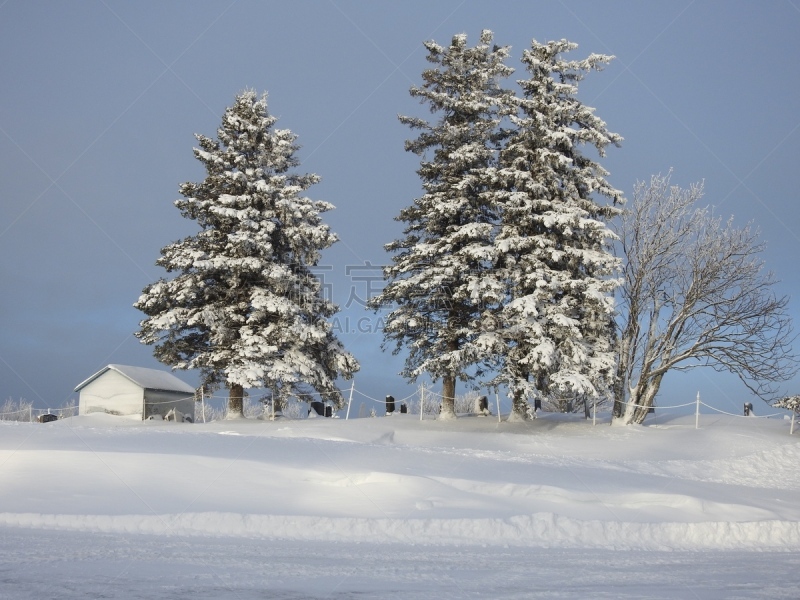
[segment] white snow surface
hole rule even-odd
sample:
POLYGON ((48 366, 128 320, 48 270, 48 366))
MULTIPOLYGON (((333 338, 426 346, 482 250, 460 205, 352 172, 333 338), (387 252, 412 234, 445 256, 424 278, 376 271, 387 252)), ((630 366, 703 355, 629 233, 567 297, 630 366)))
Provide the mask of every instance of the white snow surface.
POLYGON ((790 436, 788 420, 702 416, 700 429, 694 429, 694 417, 660 418, 649 426, 610 427, 606 418, 596 426, 574 415, 547 415, 529 423, 498 423, 495 417, 464 417, 442 423, 409 415, 365 419, 243 420, 193 424, 133 420, 95 413, 46 424, 0 422, 0 598, 92 597, 205 598, 427 597, 558 598, 798 598, 800 576, 800 435, 790 436))

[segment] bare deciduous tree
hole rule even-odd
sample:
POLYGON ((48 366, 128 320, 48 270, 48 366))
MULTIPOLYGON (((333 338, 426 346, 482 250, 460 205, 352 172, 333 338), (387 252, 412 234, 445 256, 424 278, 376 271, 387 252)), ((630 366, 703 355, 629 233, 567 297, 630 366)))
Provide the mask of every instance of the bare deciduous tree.
POLYGON ((765 400, 775 392, 775 384, 790 378, 797 372, 797 359, 790 348, 793 340, 791 320, 786 311, 788 298, 776 296, 774 274, 765 271, 759 255, 764 246, 758 239, 758 232, 749 227, 738 228, 695 205, 704 192, 702 182, 685 189, 670 185, 670 174, 653 176, 649 183, 640 182, 635 186, 633 199, 623 215, 618 233, 625 259, 619 324, 617 386, 615 395, 614 418, 626 424, 643 422, 667 372, 703 366, 735 373, 750 390, 765 400))

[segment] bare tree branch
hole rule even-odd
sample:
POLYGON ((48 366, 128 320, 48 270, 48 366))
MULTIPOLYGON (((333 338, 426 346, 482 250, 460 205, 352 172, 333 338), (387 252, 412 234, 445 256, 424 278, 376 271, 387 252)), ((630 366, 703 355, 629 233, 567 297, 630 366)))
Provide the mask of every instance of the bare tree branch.
POLYGON ((776 392, 776 384, 789 379, 797 372, 798 361, 791 348, 794 337, 787 311, 788 297, 778 297, 773 290, 777 282, 772 272, 765 272, 759 255, 764 250, 758 232, 749 227, 736 228, 731 220, 725 222, 696 205, 703 194, 703 183, 696 183, 685 189, 670 185, 670 174, 653 176, 649 183, 637 182, 632 201, 624 214, 617 232, 625 257, 624 276, 618 320, 619 327, 617 384, 614 415, 626 423, 642 423, 657 394, 663 378, 669 370, 686 370, 701 366, 734 373, 754 393, 766 400, 776 392))

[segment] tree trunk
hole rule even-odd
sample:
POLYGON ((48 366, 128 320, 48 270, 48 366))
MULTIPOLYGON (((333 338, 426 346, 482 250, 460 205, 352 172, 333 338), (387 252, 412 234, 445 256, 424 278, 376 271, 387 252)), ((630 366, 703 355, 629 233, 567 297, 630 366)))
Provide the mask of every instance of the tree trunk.
POLYGON ((243 401, 244 391, 242 386, 237 384, 230 384, 229 388, 228 409, 226 419, 234 419, 243 418, 243 401))
POLYGON ((454 403, 456 378, 453 376, 448 375, 448 376, 443 377, 443 382, 442 401, 440 417, 442 419, 451 419, 456 418, 455 408, 454 403))
MULTIPOLYGON (((442 402, 440 416, 441 419, 455 419, 457 416, 455 410, 455 398, 456 378, 456 374, 448 374, 443 377, 442 402)), ((452 353, 459 349, 459 340, 451 338, 447 343, 448 352, 452 353)), ((451 323, 457 318, 454 309, 451 309, 450 316, 451 323)))
MULTIPOLYGON (((510 421, 526 421, 529 415, 528 411, 529 407, 527 400, 521 391, 517 389, 514 393, 512 401, 512 409, 508 419, 510 421)), ((529 381, 531 374, 525 371, 524 376, 525 381, 529 381)))
POLYGON ((615 397, 614 402, 612 415, 614 420, 621 418, 624 412, 625 407, 624 400, 624 395, 622 400, 618 397, 615 397))
POLYGON ((633 389, 627 405, 621 407, 621 415, 617 418, 615 415, 615 420, 619 419, 624 425, 635 424, 642 424, 647 416, 653 404, 659 390, 663 375, 658 375, 645 382, 642 382, 633 389))
POLYGON ((523 421, 528 419, 528 403, 524 395, 521 391, 514 392, 512 403, 512 410, 508 420, 511 421, 523 421))
POLYGON ((623 352, 628 353, 624 345, 618 356, 618 360, 616 377, 612 387, 614 400, 612 414, 612 418, 615 419, 622 417, 625 409, 625 392, 628 381, 627 370, 625 366, 627 357, 623 352))

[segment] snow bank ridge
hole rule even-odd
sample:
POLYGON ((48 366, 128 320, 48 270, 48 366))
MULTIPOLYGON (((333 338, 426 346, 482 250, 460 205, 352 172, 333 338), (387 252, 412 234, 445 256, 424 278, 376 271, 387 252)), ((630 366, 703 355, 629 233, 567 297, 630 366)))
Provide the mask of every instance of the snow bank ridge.
POLYGON ((360 543, 392 543, 446 546, 472 545, 574 548, 601 548, 615 550, 745 550, 800 551, 800 523, 774 520, 749 522, 652 523, 585 521, 544 513, 500 519, 375 519, 344 517, 286 516, 207 512, 175 515, 77 515, 22 513, 0 513, 0 526, 125 534, 280 539, 304 541, 330 541, 360 543))

